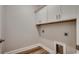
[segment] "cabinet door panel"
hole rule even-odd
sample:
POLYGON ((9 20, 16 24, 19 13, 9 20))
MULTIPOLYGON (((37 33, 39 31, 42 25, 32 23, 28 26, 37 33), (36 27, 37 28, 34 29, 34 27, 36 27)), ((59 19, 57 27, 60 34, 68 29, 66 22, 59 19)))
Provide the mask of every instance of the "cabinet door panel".
POLYGON ((49 5, 48 8, 48 20, 50 21, 54 21, 58 20, 58 16, 60 13, 60 6, 54 5, 49 5))
POLYGON ((42 8, 40 11, 39 10, 36 14, 37 23, 38 22, 46 21, 47 19, 47 7, 42 8))
POLYGON ((67 5, 63 5, 62 7, 61 5, 61 14, 62 12, 61 17, 62 15, 61 19, 63 20, 76 18, 76 6, 67 5))

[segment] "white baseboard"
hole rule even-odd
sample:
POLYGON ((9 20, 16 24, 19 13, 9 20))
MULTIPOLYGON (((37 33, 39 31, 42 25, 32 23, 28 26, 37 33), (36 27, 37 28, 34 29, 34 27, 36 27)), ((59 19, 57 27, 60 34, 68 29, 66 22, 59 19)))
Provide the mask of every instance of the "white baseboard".
POLYGON ((79 54, 79 51, 77 49, 76 54, 79 54))
POLYGON ((42 44, 39 45, 46 50, 51 54, 55 54, 55 51, 42 44))
POLYGON ((54 54, 55 52, 49 48, 40 43, 26 47, 14 50, 9 52, 5 52, 4 54, 15 54, 23 51, 28 50, 32 48, 40 46, 46 50, 51 54, 54 54))

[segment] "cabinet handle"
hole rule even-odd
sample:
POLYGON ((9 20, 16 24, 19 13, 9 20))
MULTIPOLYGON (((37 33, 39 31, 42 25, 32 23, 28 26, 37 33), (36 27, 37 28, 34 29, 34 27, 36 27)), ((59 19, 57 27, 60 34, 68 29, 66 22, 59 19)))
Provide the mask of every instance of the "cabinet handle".
POLYGON ((60 13, 58 18, 61 19, 61 16, 60 13))
POLYGON ((60 15, 56 15, 56 19, 61 19, 61 15, 59 14, 60 15))
POLYGON ((56 15, 56 19, 58 19, 58 15, 56 15))

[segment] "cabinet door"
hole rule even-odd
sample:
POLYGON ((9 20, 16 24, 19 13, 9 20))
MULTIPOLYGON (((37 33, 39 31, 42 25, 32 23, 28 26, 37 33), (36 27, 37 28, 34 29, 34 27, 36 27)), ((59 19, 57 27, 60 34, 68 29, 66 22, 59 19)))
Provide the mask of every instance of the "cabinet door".
POLYGON ((61 19, 63 20, 76 18, 76 6, 74 5, 75 6, 71 5, 73 6, 69 5, 64 5, 62 6, 61 7, 61 17, 62 15, 61 19))
POLYGON ((36 18, 37 22, 42 22, 47 20, 47 7, 46 6, 40 10, 36 13, 36 18))
POLYGON ((60 6, 56 5, 48 5, 48 20, 50 21, 54 21, 59 20, 60 10, 60 6))

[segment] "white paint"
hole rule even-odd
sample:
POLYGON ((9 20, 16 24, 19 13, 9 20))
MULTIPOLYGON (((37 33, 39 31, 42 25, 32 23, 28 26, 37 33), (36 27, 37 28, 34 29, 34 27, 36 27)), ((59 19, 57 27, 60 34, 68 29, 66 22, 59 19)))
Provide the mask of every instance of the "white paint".
POLYGON ((36 22, 39 22, 40 23, 44 21, 47 21, 47 7, 42 8, 39 12, 36 13, 36 22))
POLYGON ((4 48, 5 52, 6 52, 18 49, 20 48, 29 46, 35 44, 39 42, 39 39, 36 27, 35 26, 34 15, 34 11, 32 7, 33 6, 5 6, 5 19, 4 23, 6 23, 6 29, 5 27, 6 30, 4 36, 5 40, 6 38, 5 43, 5 50, 4 48))
POLYGON ((54 54, 54 51, 52 50, 40 43, 39 43, 37 44, 36 44, 26 47, 14 50, 9 52, 5 52, 5 54, 14 54, 24 51, 34 48, 40 46, 46 50, 51 54, 54 54))
POLYGON ((46 50, 51 54, 55 54, 55 51, 46 46, 41 43, 40 46, 46 50))
POLYGON ((59 5, 49 5, 47 6, 36 13, 37 17, 37 21, 39 18, 39 21, 37 23, 40 21, 42 22, 45 21, 54 21, 61 20, 70 19, 77 18, 77 13, 76 12, 77 6, 73 5, 74 6, 70 5, 66 5, 68 6, 62 5, 63 6, 59 5), (48 20, 45 20, 46 19, 48 20))
POLYGON ((79 6, 75 7, 77 8, 77 25, 76 23, 77 27, 76 25, 77 30, 76 28, 77 35, 76 33, 77 37, 77 45, 79 45, 79 6))
POLYGON ((17 53, 28 50, 39 46, 41 44, 37 43, 39 44, 36 44, 29 46, 18 49, 12 51, 6 52, 4 53, 9 54, 13 54, 17 53))
MULTIPOLYGON (((3 39, 2 35, 2 31, 3 31, 2 27, 3 15, 3 7, 4 6, 0 5, 0 39, 3 39)), ((1 43, 0 44, 0 52, 1 54, 3 50, 3 46, 4 42, 3 42, 1 43)))
POLYGON ((66 54, 66 44, 62 43, 63 42, 54 41, 54 49, 56 54, 56 44, 58 44, 62 46, 63 46, 63 54, 66 54))
POLYGON ((42 8, 46 6, 44 5, 33 5, 34 9, 35 14, 36 13, 42 9, 42 8))
POLYGON ((79 54, 79 50, 78 51, 77 49, 76 54, 79 54))
POLYGON ((65 20, 66 19, 72 19, 76 18, 76 5, 62 5, 61 8, 61 19, 65 20))
POLYGON ((46 6, 48 10, 47 12, 48 16, 47 15, 48 21, 55 21, 59 20, 59 14, 61 14, 60 10, 60 6, 58 5, 49 5, 47 6, 46 6))
MULTIPOLYGON (((21 48, 27 46, 31 46, 29 45, 35 44, 39 42, 39 38, 37 32, 35 25, 35 22, 33 12, 34 12, 32 8, 30 7, 32 6, 5 6, 5 8, 4 13, 5 11, 3 18, 4 18, 3 25, 2 25, 5 30, 4 31, 3 37, 1 38, 5 38, 6 39, 5 43, 5 47, 4 51, 8 52, 9 51, 15 50, 19 48, 21 48)), ((50 40, 44 40, 46 39, 42 40, 40 38, 41 41, 40 42, 44 44, 42 45, 48 46, 46 47, 50 47, 51 46, 52 49, 52 46, 51 45, 53 45, 52 41, 50 40)), ((78 28, 79 28, 78 24, 79 22, 78 17, 79 19, 79 12, 78 12, 77 17, 77 44, 79 44, 79 35, 78 37, 79 32, 78 28)), ((40 17, 44 20, 47 20, 47 12, 46 14, 47 10, 44 9, 43 12, 40 17)), ((67 15, 68 14, 65 14, 65 18, 67 15)), ((70 15, 69 13, 68 17, 70 15)), ((78 10, 79 11, 78 9, 79 9, 79 8, 76 10, 78 10)), ((1 8, 0 11, 1 13, 1 8)), ((1 17, 0 20, 1 22, 1 17)), ((1 32, 1 28, 0 31, 1 32)), ((1 34, 0 35, 1 37, 1 34)))
POLYGON ((41 44, 42 44, 53 50, 54 50, 53 46, 54 48, 53 44, 54 45, 52 40, 47 40, 49 39, 43 38, 41 36, 40 41, 41 39, 41 44))
POLYGON ((2 6, 0 4, 0 40, 2 37, 1 38, 2 29, 2 6))
MULTIPOLYGON (((49 5, 47 9, 48 9, 47 12, 48 15, 47 16, 48 20, 43 23, 50 21, 48 22, 54 21, 58 21, 63 20, 70 19, 77 18, 76 27, 76 35, 75 33, 76 37, 76 44, 79 45, 79 29, 78 31, 79 27, 79 6, 74 6, 76 5, 70 6, 72 5, 68 6, 70 5, 66 6, 65 5, 58 7, 54 5, 49 5), (57 15, 60 14, 60 18, 62 18, 57 20, 56 18, 56 14, 57 15)), ((50 44, 51 44, 51 41, 46 39, 47 40, 44 39, 40 41, 45 45, 47 45, 47 46, 52 48, 50 44), (49 44, 46 44, 47 43, 49 44)), ((70 52, 74 53, 75 52, 72 52, 76 50, 74 49, 70 46, 68 46, 67 49, 67 53, 72 53, 70 52), (69 50, 74 50, 72 51, 69 50)), ((47 31, 44 27, 43 30, 44 28, 47 32, 48 28, 47 31)), ((46 5, 46 7, 47 7, 47 6, 46 5)), ((49 35, 49 34, 48 33, 48 35, 49 35)), ((47 36, 46 35, 46 37, 47 37, 47 36)))
POLYGON ((54 41, 63 42, 65 45, 66 43, 67 48, 66 46, 67 51, 65 52, 70 53, 75 53, 76 43, 76 23, 74 22, 68 22, 66 23, 61 23, 55 24, 43 25, 39 28, 40 30, 40 34, 42 38, 40 38, 42 44, 52 49, 52 50, 56 50, 54 48, 54 41), (68 33, 68 36, 64 36, 65 31, 66 32, 68 33), (46 31, 43 33, 42 30, 46 31))
POLYGON ((0 55, 2 53, 3 49, 3 43, 4 45, 3 41, 1 44, 0 42, 0 55))

